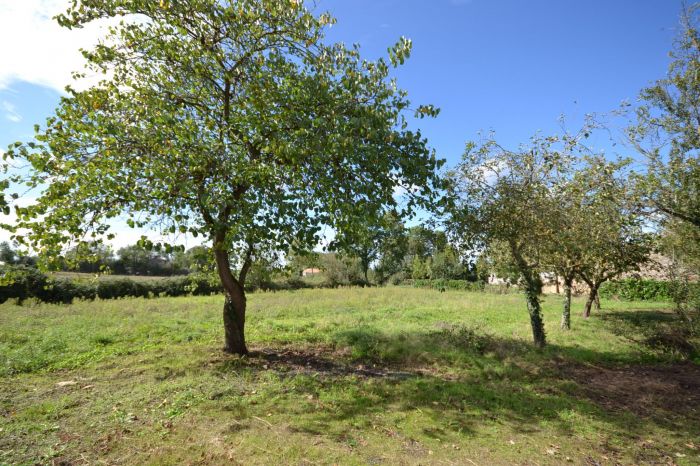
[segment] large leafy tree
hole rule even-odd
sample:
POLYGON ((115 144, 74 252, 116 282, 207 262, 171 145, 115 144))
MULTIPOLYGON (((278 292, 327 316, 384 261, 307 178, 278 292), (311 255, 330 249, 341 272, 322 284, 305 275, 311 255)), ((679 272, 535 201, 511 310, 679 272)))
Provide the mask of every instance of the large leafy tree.
POLYGON ((530 144, 514 151, 504 148, 492 137, 479 146, 469 143, 462 162, 450 174, 448 217, 447 222, 453 237, 464 249, 475 251, 494 248, 504 253, 511 268, 517 272, 524 289, 535 344, 541 347, 545 345, 546 339, 539 297, 541 286, 540 274, 544 269, 545 247, 556 234, 550 220, 557 198, 556 193, 571 163, 571 155, 579 140, 579 135, 571 136, 561 137, 534 137, 530 144))
POLYGON ((699 5, 695 5, 682 15, 682 31, 671 54, 672 59, 667 76, 642 91, 640 96, 642 103, 636 113, 636 122, 627 129, 629 138, 638 151, 646 157, 647 171, 640 184, 652 207, 667 217, 686 222, 700 229, 700 118, 700 32, 698 28, 699 5))
MULTIPOLYGON (((225 351, 242 354, 247 352, 244 331, 246 303, 244 284, 258 251, 285 250, 291 245, 316 244, 322 224, 343 231, 395 204, 394 193, 398 186, 411 187, 412 196, 403 209, 410 209, 431 194, 439 163, 419 132, 408 130, 405 112, 410 109, 406 94, 389 79, 390 68, 404 62, 410 52, 410 41, 403 39, 389 50, 389 60, 364 61, 356 48, 324 43, 323 28, 333 21, 328 15, 315 16, 298 0, 192 0, 187 2, 140 0, 74 0, 68 11, 57 19, 66 28, 78 28, 100 18, 124 18, 94 50, 84 52, 90 70, 106 73, 104 81, 83 91, 71 89, 43 128, 38 129, 35 143, 11 146, 6 157, 26 160, 30 165, 29 176, 11 179, 44 190, 34 206, 17 208, 16 238, 50 257, 58 257, 67 244, 77 241, 99 241, 109 233, 110 221, 124 215, 130 225, 205 236, 211 243, 226 298, 224 309, 225 351)), ((413 108, 417 116, 433 116, 437 113, 430 105, 413 108)))

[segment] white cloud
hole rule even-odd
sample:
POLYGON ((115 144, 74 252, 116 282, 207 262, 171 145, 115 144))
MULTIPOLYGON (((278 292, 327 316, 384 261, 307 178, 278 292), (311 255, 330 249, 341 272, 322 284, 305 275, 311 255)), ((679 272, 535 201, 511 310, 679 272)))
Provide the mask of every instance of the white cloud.
MULTIPOLYGON (((78 49, 92 47, 105 32, 106 23, 90 24, 83 28, 70 30, 60 27, 52 17, 68 9, 70 0, 0 0, 0 85, 0 89, 8 88, 13 82, 22 81, 45 86, 62 91, 68 83, 72 83, 71 72, 83 71, 84 60, 78 49)), ((91 80, 86 80, 86 86, 91 80)))
POLYGON ((10 121, 16 123, 20 122, 22 120, 22 116, 16 111, 16 107, 11 103, 7 101, 2 101, 1 105, 0 105, 5 113, 5 118, 10 121))

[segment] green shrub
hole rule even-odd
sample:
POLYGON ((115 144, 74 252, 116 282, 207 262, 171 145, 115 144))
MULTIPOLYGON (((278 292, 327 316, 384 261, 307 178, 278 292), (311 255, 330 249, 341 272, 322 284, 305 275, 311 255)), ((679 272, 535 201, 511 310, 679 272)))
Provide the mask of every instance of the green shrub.
POLYGON ((49 280, 47 276, 36 269, 22 265, 5 265, 0 267, 0 304, 14 297, 20 305, 25 299, 32 298, 36 298, 41 299, 42 296, 47 296, 46 288, 49 284, 49 280))
POLYGON ((631 278, 627 279, 607 282, 602 285, 599 291, 600 296, 606 298, 613 298, 631 301, 661 301, 670 300, 672 296, 672 286, 671 282, 646 279, 637 279, 631 278))
POLYGON ((20 305, 25 299, 34 298, 46 303, 61 303, 70 304, 76 299, 88 300, 101 299, 116 299, 128 297, 141 297, 145 298, 161 296, 177 297, 191 295, 209 295, 222 292, 222 288, 217 277, 210 274, 198 274, 180 278, 146 281, 139 281, 126 278, 122 279, 106 279, 99 281, 88 281, 64 279, 53 279, 36 269, 19 265, 21 266, 0 266, 0 304, 10 299, 16 299, 20 305))

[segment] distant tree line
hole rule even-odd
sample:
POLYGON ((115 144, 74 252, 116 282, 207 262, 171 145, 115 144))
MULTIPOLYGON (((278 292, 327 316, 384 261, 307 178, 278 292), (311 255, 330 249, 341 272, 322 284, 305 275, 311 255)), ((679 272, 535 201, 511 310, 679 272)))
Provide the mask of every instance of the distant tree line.
MULTIPOLYGON (((68 250, 54 266, 54 270, 87 273, 102 273, 107 272, 119 275, 163 276, 184 275, 194 272, 212 271, 214 267, 213 256, 210 248, 203 246, 195 246, 184 251, 176 250, 168 253, 136 244, 123 247, 117 250, 116 255, 111 246, 102 244, 90 245, 84 243, 68 250)), ((0 261, 8 265, 23 265, 35 267, 40 258, 26 254, 6 241, 0 243, 0 261)))

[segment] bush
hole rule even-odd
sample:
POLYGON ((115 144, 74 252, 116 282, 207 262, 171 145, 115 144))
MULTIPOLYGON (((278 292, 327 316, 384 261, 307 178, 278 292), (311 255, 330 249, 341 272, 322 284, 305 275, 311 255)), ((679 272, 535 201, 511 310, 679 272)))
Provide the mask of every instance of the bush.
POLYGON ((602 285, 599 291, 600 296, 606 298, 614 298, 631 301, 666 301, 672 299, 672 282, 655 280, 630 278, 622 280, 607 282, 602 285))
POLYGON ((283 288, 295 290, 298 289, 313 288, 313 286, 300 278, 295 276, 296 277, 289 277, 283 285, 283 288))
MULTIPOLYGON (((200 273, 174 278, 144 281, 121 278, 117 279, 108 277, 98 281, 89 281, 65 279, 54 279, 36 269, 20 265, 0 267, 0 303, 16 298, 20 305, 26 298, 34 298, 47 303, 61 303, 70 304, 76 299, 88 300, 101 299, 116 299, 130 297, 139 297, 146 298, 163 296, 178 297, 191 295, 198 296, 206 296, 224 292, 217 275, 210 273, 200 273)), ((314 287, 297 276, 282 282, 264 281, 247 285, 245 291, 295 289, 314 287)), ((351 280, 338 283, 325 283, 326 286, 334 287, 341 286, 371 286, 362 279, 353 276, 351 280)))
POLYGON ((128 279, 113 279, 109 278, 99 281, 85 281, 65 279, 54 279, 36 269, 19 265, 21 266, 4 266, 0 268, 0 304, 12 298, 17 300, 20 305, 25 299, 34 298, 47 303, 58 303, 71 304, 75 299, 92 300, 96 298, 105 299, 116 299, 128 297, 141 297, 145 298, 161 296, 177 297, 191 295, 208 295, 223 292, 217 277, 210 274, 200 274, 179 278, 148 281, 140 281, 128 279))
POLYGON ((22 265, 5 265, 0 268, 0 299, 0 304, 12 298, 16 299, 20 305, 26 298, 37 298, 41 299, 41 296, 47 296, 45 290, 50 281, 47 276, 36 269, 22 265))

